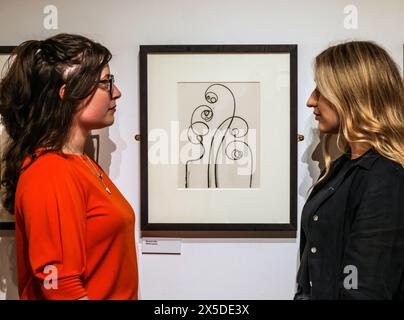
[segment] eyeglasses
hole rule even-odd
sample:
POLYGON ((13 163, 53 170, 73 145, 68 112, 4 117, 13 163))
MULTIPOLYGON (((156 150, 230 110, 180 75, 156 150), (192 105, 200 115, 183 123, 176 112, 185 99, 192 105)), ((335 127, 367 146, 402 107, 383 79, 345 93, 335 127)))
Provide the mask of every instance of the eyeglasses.
POLYGON ((112 100, 113 94, 113 87, 115 82, 114 77, 114 75, 109 75, 108 79, 102 80, 95 81, 97 82, 95 83, 107 84, 107 85, 106 89, 110 92, 109 93, 112 100))

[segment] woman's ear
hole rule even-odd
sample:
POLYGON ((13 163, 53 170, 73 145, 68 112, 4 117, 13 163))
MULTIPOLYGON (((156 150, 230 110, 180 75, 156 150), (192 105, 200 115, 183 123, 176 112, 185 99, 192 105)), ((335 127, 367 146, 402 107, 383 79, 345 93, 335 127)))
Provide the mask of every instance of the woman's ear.
POLYGON ((59 95, 61 99, 63 99, 65 91, 66 84, 65 86, 65 84, 61 86, 59 90, 59 95))

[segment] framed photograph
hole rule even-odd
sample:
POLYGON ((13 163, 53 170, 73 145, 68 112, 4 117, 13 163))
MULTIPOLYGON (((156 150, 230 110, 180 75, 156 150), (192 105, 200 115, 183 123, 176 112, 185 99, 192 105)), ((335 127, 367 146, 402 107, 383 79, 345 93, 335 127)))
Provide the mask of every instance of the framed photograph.
POLYGON ((140 45, 140 108, 141 146, 141 229, 143 237, 252 237, 267 238, 272 237, 295 238, 297 227, 297 45, 140 45))
MULTIPOLYGON (((0 201, 0 230, 12 230, 15 228, 13 215, 11 215, 8 211, 4 209, 0 201)), ((13 46, 0 46, 0 79, 2 78, 5 71, 6 64, 9 57, 15 47, 13 46)), ((2 157, 2 151, 5 144, 7 140, 7 135, 4 128, 1 124, 1 115, 0 117, 0 157, 2 157)), ((2 174, 2 168, 0 162, 0 174, 2 174)))

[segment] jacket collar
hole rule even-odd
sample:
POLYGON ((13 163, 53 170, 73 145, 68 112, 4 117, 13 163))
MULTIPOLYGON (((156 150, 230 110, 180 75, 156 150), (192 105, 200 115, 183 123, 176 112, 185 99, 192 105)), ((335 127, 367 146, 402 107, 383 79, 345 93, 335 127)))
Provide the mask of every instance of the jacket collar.
MULTIPOLYGON (((377 159, 381 157, 381 156, 373 147, 366 152, 355 162, 354 166, 359 166, 367 170, 370 170, 377 159)), ((351 152, 349 149, 348 153, 342 156, 343 157, 345 156, 349 158, 351 157, 351 152)))
MULTIPOLYGON (((351 155, 351 151, 349 148, 348 152, 342 155, 331 163, 330 171, 326 177, 319 183, 314 187, 308 199, 308 200, 312 198, 323 186, 327 184, 334 175, 338 173, 340 168, 343 166, 346 161, 350 161, 351 155)), ((373 148, 371 148, 355 161, 352 166, 350 166, 349 170, 342 175, 338 180, 338 184, 343 181, 347 173, 356 167, 361 167, 367 170, 370 170, 374 163, 381 155, 373 148)), ((336 190, 333 186, 332 191, 336 190)))

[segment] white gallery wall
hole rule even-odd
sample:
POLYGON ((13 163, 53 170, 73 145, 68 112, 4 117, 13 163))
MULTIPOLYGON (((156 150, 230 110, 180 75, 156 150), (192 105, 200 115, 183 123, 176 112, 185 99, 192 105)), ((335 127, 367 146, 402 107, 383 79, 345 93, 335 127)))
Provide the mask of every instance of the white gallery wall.
MULTIPOLYGON (((309 188, 318 175, 318 135, 312 112, 304 105, 314 85, 312 67, 313 58, 321 51, 331 44, 350 39, 373 40, 384 46, 402 68, 404 36, 404 0, 292 0, 288 1, 274 0, 126 0, 105 1, 101 0, 71 1, 55 0, 0 0, 0 46, 18 44, 27 39, 43 39, 61 32, 79 33, 101 42, 111 50, 113 57, 110 66, 123 97, 118 101, 115 124, 111 127, 101 130, 101 165, 135 209, 137 216, 136 235, 138 242, 138 255, 140 279, 140 298, 145 299, 292 299, 295 288, 295 277, 298 266, 298 249, 299 239, 183 239, 182 255, 142 255, 139 236, 140 208, 140 147, 134 137, 139 131, 139 74, 138 55, 139 45, 154 44, 298 44, 298 131, 307 138, 298 144, 298 222, 309 188), (58 29, 46 30, 43 23, 47 15, 43 9, 48 5, 54 5, 58 12, 58 29), (348 17, 353 8, 358 10, 358 28, 346 28, 356 22, 348 17), (344 13, 346 5, 351 11, 344 13)), ((0 299, 18 299, 15 273, 14 238, 2 233, 0 239, 0 299)))

